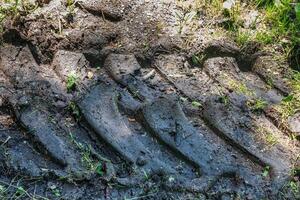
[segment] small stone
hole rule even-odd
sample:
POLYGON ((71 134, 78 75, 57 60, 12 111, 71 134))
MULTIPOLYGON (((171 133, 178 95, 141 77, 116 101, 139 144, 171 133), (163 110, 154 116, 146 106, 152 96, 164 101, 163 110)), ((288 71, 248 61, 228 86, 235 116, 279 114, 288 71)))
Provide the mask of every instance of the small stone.
POLYGON ((88 79, 92 79, 94 76, 93 72, 91 72, 89 71, 87 75, 88 79))
POLYGON ((48 182, 48 188, 52 190, 56 189, 57 187, 54 183, 50 182, 48 182))

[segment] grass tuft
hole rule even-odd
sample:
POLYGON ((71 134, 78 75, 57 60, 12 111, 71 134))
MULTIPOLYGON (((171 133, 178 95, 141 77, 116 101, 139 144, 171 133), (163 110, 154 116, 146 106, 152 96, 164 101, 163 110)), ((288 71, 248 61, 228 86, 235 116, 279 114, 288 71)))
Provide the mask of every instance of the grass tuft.
POLYGON ((292 91, 289 95, 282 99, 281 103, 279 105, 275 106, 275 108, 281 115, 283 122, 284 123, 289 117, 294 115, 295 114, 299 111, 300 111, 300 72, 294 71, 294 73, 290 82, 291 88, 292 86, 292 91))

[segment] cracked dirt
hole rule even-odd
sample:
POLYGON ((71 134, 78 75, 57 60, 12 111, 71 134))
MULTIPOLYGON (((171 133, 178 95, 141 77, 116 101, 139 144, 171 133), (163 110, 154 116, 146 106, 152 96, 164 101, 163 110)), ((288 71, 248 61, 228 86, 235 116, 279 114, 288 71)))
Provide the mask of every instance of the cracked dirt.
POLYGON ((291 171, 299 162, 299 140, 291 140, 289 135, 292 131, 298 138, 299 134, 293 130, 293 123, 282 126, 280 116, 274 108, 291 90, 283 77, 287 71, 283 69, 274 77, 270 72, 280 69, 270 55, 262 53, 254 49, 240 49, 230 42, 214 40, 204 32, 190 49, 176 35, 176 7, 172 1, 128 1, 124 0, 104 1, 76 1, 71 10, 64 0, 52 0, 41 4, 34 12, 13 20, 5 20, 0 51, 0 186, 8 187, 5 194, 13 193, 16 186, 22 185, 27 190, 20 199, 230 199, 296 199, 286 187, 291 179, 291 171), (200 66, 194 66, 190 59, 193 49, 201 50, 204 59, 200 66), (253 106, 258 98, 268 105, 260 111, 253 106), (70 87, 70 74, 76 75, 76 83, 70 87), (272 75, 273 87, 269 86, 267 78, 272 75))

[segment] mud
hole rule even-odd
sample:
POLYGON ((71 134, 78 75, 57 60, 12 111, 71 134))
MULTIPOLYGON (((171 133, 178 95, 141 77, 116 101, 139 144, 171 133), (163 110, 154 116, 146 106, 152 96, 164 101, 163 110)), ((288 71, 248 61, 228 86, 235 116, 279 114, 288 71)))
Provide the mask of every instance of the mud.
POLYGON ((157 30, 157 23, 164 19, 160 12, 172 16, 168 2, 159 3, 132 1, 78 1, 72 6, 61 0, 53 0, 48 2, 39 2, 40 6, 34 11, 17 19, 7 19, 4 25, 0 55, 0 186, 8 189, 0 195, 5 198, 14 196, 20 185, 26 190, 19 199, 94 199, 294 199, 299 198, 287 186, 296 177, 290 173, 299 163, 299 140, 291 140, 287 130, 299 135, 299 113, 290 118, 289 129, 283 130, 279 123, 280 117, 276 111, 271 115, 272 106, 279 104, 290 89, 284 78, 289 73, 283 69, 275 75, 270 73, 276 63, 254 43, 243 50, 226 41, 200 42, 203 61, 196 66, 191 64, 191 56, 184 47, 181 40, 170 33, 163 35, 157 30), (265 101, 267 106, 261 109, 250 107, 257 98, 265 101), (70 89, 70 74, 75 80, 70 89), (271 77, 274 87, 269 87, 268 81, 271 77))

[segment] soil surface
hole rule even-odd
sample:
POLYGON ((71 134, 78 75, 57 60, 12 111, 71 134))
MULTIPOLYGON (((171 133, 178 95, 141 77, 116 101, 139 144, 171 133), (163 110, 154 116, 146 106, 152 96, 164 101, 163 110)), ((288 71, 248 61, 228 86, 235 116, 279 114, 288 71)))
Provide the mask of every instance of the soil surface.
POLYGON ((269 54, 260 52, 254 44, 242 49, 227 41, 214 40, 211 34, 203 27, 188 46, 186 37, 178 34, 178 20, 176 16, 183 11, 172 1, 81 0, 70 6, 63 0, 42 1, 36 10, 17 19, 9 19, 5 22, 0 53, 0 194, 4 199, 10 197, 22 199, 77 199, 87 200, 98 199, 285 199, 299 199, 290 189, 291 172, 299 163, 299 140, 292 140, 288 134, 292 132, 299 137, 299 115, 294 116, 294 122, 282 126, 280 117, 274 108, 291 90, 285 80, 286 70, 278 67, 269 54), (197 65, 192 60, 192 54, 199 51, 204 57, 197 65), (262 109, 255 109, 257 99, 265 101, 268 105, 262 109), (271 75, 273 83, 271 88, 267 81, 271 75))

